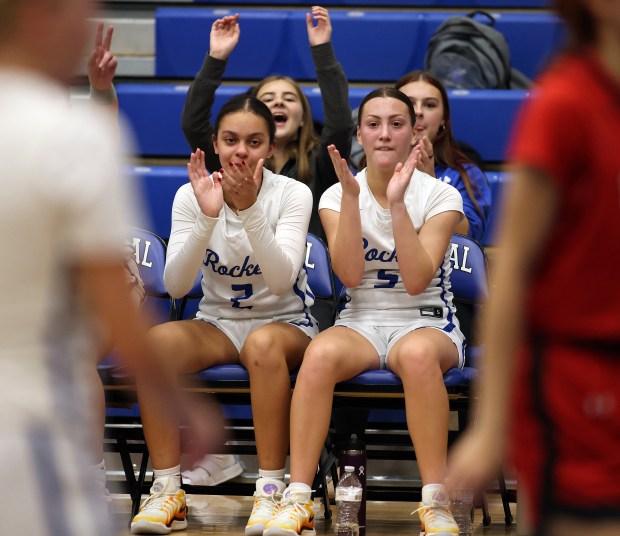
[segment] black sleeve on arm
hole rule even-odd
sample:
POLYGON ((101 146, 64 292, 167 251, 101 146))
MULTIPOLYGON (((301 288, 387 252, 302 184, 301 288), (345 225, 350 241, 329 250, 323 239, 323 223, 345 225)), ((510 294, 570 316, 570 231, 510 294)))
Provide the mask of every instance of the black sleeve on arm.
POLYGON ((211 112, 214 103, 216 90, 221 84, 221 80, 226 67, 226 61, 215 59, 207 54, 200 70, 190 85, 182 112, 181 125, 185 137, 193 151, 199 148, 205 152, 206 164, 207 169, 211 172, 221 169, 218 156, 214 151, 212 140, 211 112))
POLYGON ((334 144, 343 158, 348 159, 351 148, 351 136, 353 125, 349 100, 348 83, 343 68, 337 59, 331 42, 310 47, 315 66, 318 84, 321 92, 324 115, 324 122, 320 140, 320 145, 316 151, 316 195, 320 196, 327 188, 338 181, 330 158, 327 150, 327 145, 334 144))

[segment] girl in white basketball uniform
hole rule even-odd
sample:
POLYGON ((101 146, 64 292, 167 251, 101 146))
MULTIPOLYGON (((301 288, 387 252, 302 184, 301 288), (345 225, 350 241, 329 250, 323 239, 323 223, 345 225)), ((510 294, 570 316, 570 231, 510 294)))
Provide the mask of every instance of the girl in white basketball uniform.
MULTIPOLYGON (((265 522, 273 515, 274 495, 282 492, 289 434, 290 380, 289 371, 300 365, 305 349, 319 329, 309 310, 314 300, 306 284, 304 264, 307 231, 312 207, 312 196, 308 187, 299 181, 273 173, 263 167, 263 161, 272 154, 275 146, 275 122, 267 106, 255 98, 242 95, 232 99, 220 110, 215 123, 214 145, 224 169, 210 175, 206 172, 203 151, 192 153, 188 169, 191 184, 184 185, 178 191, 173 204, 171 233, 164 278, 167 289, 174 298, 183 297, 191 288, 200 270, 203 294, 196 319, 172 322, 155 327, 149 332, 163 360, 169 363, 172 373, 191 373, 217 364, 242 363, 250 374, 252 405, 259 469, 254 507, 245 534, 262 534, 265 522)), ((185 495, 181 489, 179 432, 150 411, 151 401, 140 395, 141 414, 155 476, 151 493, 132 522, 132 533, 164 533, 186 527, 185 495)))
POLYGON ((329 149, 340 182, 324 192, 319 205, 321 219, 326 232, 334 270, 347 288, 345 305, 334 326, 319 334, 308 347, 296 382, 291 411, 291 484, 284 493, 278 513, 267 525, 266 535, 315 534, 310 490, 329 425, 334 385, 364 371, 387 367, 402 379, 405 396, 407 420, 423 483, 420 517, 427 534, 458 534, 459 530, 450 513, 443 481, 445 477, 449 410, 447 393, 443 381, 443 372, 463 364, 463 338, 455 314, 450 287, 449 243, 453 232, 463 215, 462 198, 456 189, 416 169, 420 156, 420 148, 413 148, 415 113, 408 96, 393 88, 380 88, 366 96, 359 109, 358 138, 366 154, 368 166, 354 177, 334 146, 329 149))

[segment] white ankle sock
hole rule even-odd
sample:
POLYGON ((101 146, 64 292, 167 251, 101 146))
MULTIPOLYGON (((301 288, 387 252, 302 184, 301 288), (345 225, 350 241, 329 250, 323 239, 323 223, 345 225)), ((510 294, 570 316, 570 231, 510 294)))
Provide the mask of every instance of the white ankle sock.
POLYGON ((422 503, 426 504, 430 504, 432 502, 437 502, 443 505, 447 505, 449 503, 448 494, 444 485, 437 483, 432 484, 428 484, 423 486, 422 491, 422 503))
POLYGON ((279 470, 264 470, 259 468, 258 472, 260 478, 268 478, 275 479, 283 481, 284 479, 286 470, 283 468, 279 470))
POLYGON ((312 490, 310 486, 302 482, 293 482, 289 485, 289 489, 298 491, 307 492, 311 492, 312 490))
POLYGON ((150 491, 153 493, 161 492, 166 493, 174 493, 180 489, 181 483, 181 474, 180 465, 166 469, 153 469, 154 481, 150 491))

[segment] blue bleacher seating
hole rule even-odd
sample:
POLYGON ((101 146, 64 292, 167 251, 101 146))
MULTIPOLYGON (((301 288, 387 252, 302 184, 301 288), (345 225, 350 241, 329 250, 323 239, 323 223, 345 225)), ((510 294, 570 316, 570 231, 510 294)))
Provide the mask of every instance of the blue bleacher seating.
MULTIPOLYGON (((332 41, 338 58, 349 80, 354 81, 395 81, 406 72, 422 66, 423 54, 425 46, 421 33, 424 15, 414 11, 349 11, 333 10, 330 14, 333 28, 332 41)), ((305 19, 305 11, 291 11, 288 26, 291 55, 288 64, 284 64, 279 68, 295 79, 315 80, 316 76, 309 48, 305 19)))
POLYGON ((186 166, 128 166, 126 172, 136 181, 136 192, 140 199, 146 218, 147 226, 166 241, 170 235, 172 201, 179 187, 189 181, 186 166))
MULTIPOLYGON (((209 46, 209 37, 212 24, 217 19, 229 14, 234 14, 236 10, 226 9, 207 9, 187 8, 161 8, 156 11, 156 72, 158 76, 191 77, 199 70, 209 46)), ((285 61, 290 32, 288 27, 289 19, 289 10, 260 10, 242 11, 243 15, 242 32, 238 45, 227 66, 226 78, 258 79, 280 70, 285 61)))
MULTIPOLYGON (((427 43, 435 29, 448 17, 458 12, 384 9, 380 10, 356 10, 332 9, 331 13, 334 47, 349 80, 392 82, 408 71, 422 67, 427 43)), ((238 46, 229 60, 225 78, 241 80, 259 79, 274 73, 285 74, 297 79, 315 79, 305 26, 305 9, 262 10, 245 8, 237 10, 240 14, 241 34, 238 46)), ((186 8, 159 8, 156 12, 156 75, 160 77, 192 78, 198 70, 208 49, 210 26, 215 19, 236 12, 231 9, 186 8)), ((496 28, 506 36, 511 49, 512 64, 529 76, 534 76, 563 41, 562 23, 556 15, 543 12, 522 13, 503 12, 497 14, 496 28)))
MULTIPOLYGON (((181 131, 180 117, 188 86, 169 84, 118 84, 117 89, 120 107, 134 130, 138 153, 144 156, 164 156, 189 157, 190 149, 181 131)), ((454 90, 449 92, 453 126, 457 139, 464 141, 476 149, 486 162, 500 162, 504 160, 507 141, 516 111, 529 92, 521 90, 454 90)), ((213 117, 230 97, 246 90, 248 86, 224 85, 217 90, 213 111, 213 117)), ((324 119, 320 92, 316 86, 302 88, 309 100, 314 118, 320 122, 324 119)), ((356 108, 364 97, 374 86, 349 88, 351 108, 356 108)))

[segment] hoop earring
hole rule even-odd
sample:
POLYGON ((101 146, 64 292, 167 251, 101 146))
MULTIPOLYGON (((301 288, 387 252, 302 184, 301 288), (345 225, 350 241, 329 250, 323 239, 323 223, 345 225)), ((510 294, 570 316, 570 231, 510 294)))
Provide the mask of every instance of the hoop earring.
POLYGON ((439 133, 441 133, 445 132, 446 128, 446 126, 447 125, 444 124, 440 125, 440 126, 438 130, 439 133))

